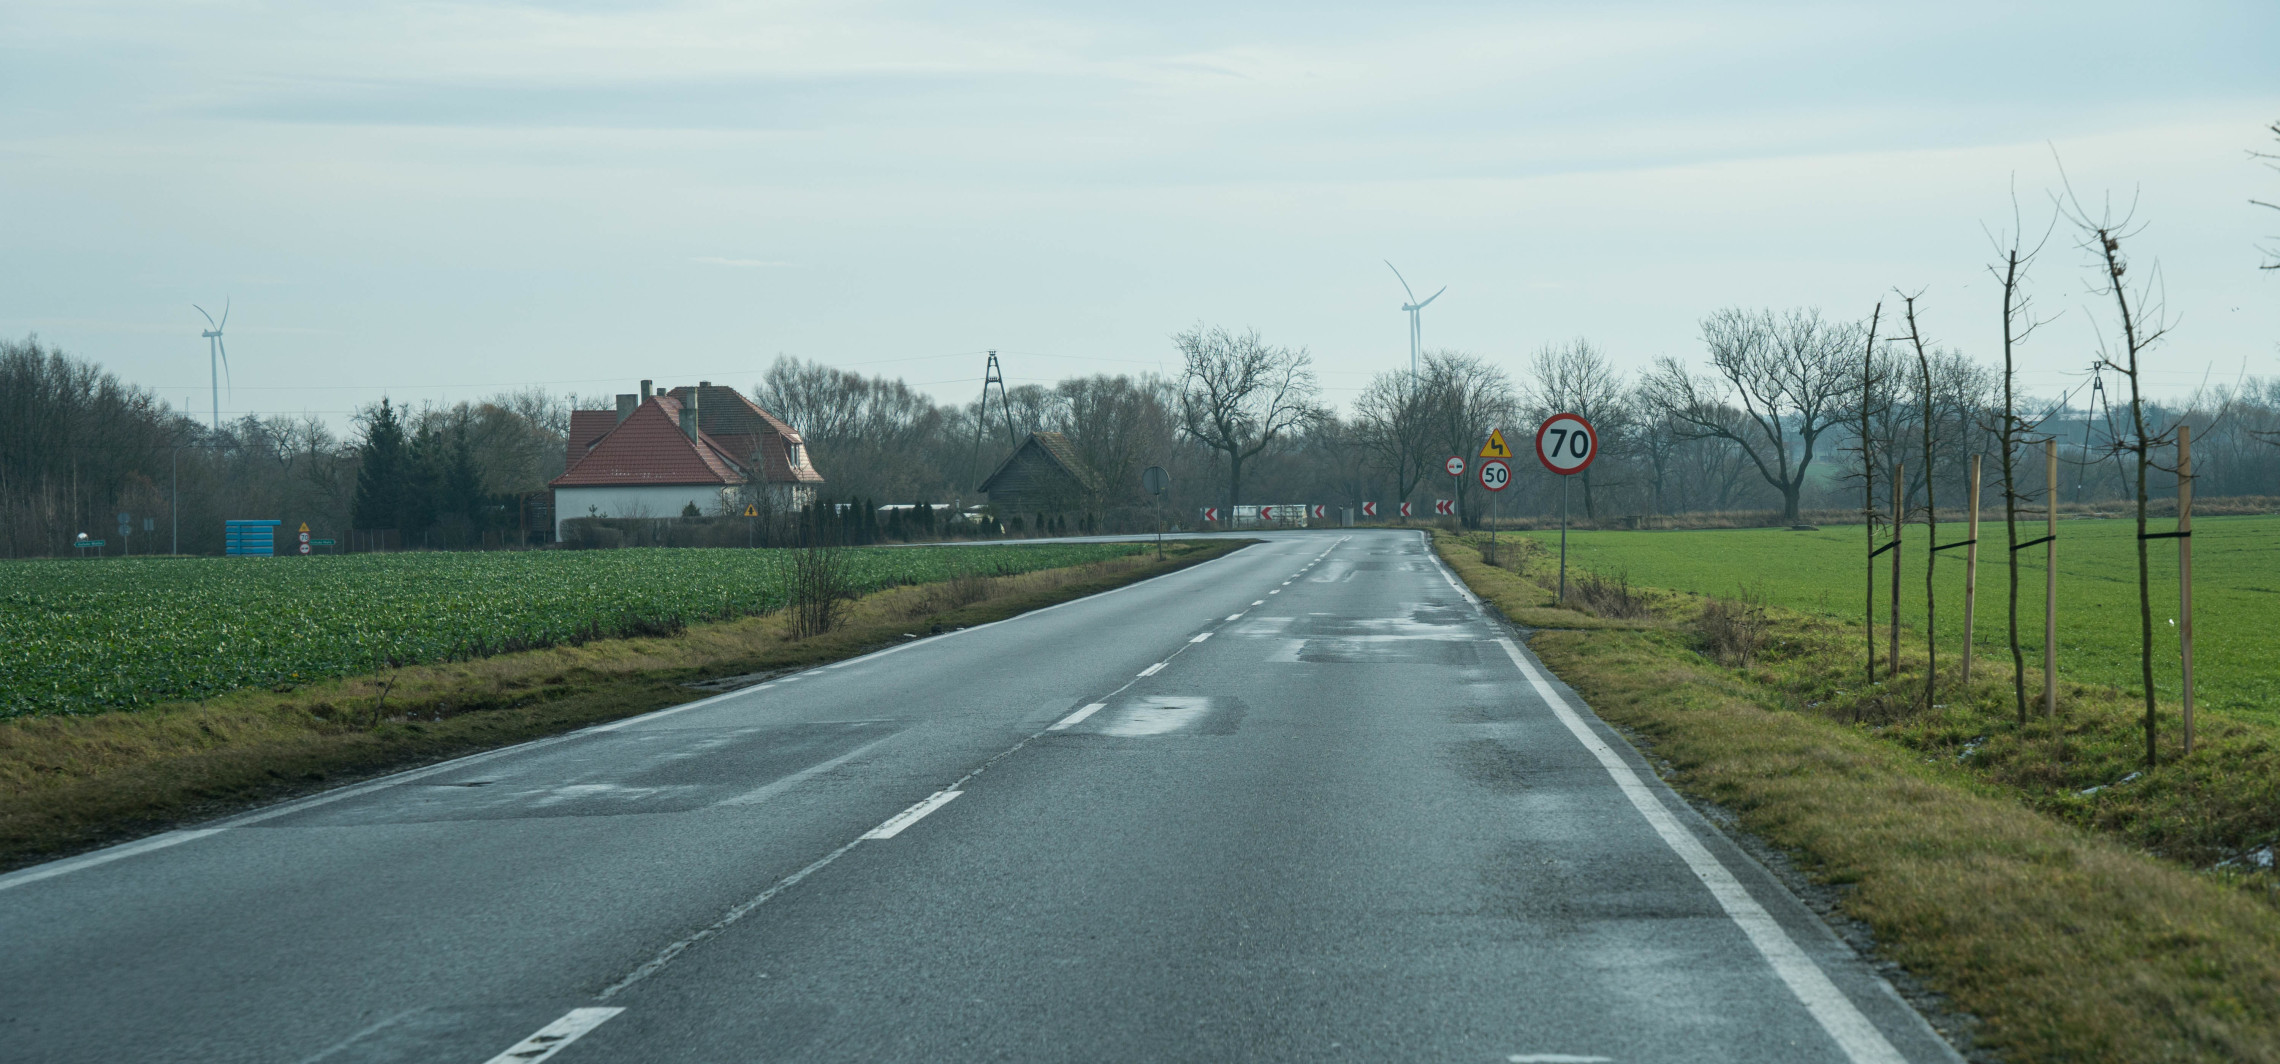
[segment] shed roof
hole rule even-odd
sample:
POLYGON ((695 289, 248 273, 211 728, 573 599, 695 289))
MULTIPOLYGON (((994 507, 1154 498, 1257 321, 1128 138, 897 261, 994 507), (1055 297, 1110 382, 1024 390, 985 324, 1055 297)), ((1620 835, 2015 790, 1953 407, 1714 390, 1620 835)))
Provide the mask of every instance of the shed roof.
POLYGON ((1087 491, 1098 491, 1100 486, 1098 477, 1081 458, 1065 434, 1057 432, 1032 432, 982 483, 977 490, 987 493, 1005 472, 1026 452, 1034 452, 1044 457, 1051 465, 1060 469, 1087 491))

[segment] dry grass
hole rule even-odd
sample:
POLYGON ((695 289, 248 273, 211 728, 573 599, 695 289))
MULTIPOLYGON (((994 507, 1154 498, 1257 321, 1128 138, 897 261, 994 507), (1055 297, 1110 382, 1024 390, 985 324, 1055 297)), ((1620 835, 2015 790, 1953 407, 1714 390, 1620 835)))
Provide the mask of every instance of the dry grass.
MULTIPOLYGON (((1985 1022, 1979 1040, 2020 1061, 2280 1061, 2280 918, 2271 873, 2206 868, 2280 828, 2280 754, 2268 729, 2227 721, 2205 729, 2197 754, 2124 786, 2109 786, 2133 768, 2136 718, 2119 692, 2067 685, 2059 723, 2007 727, 2008 663, 1981 664, 1969 690, 1950 679, 1939 706, 1924 706, 1920 647, 1886 683, 1861 683, 1858 629, 1764 605, 1648 591, 1657 619, 1616 631, 1545 631, 1531 646, 1605 718, 1642 736, 1674 768, 1673 785, 1735 810, 1744 826, 1845 892, 1844 909, 1873 928, 1886 953, 1985 1022)), ((1445 536, 1436 545, 1483 598, 1542 620, 1543 584, 1483 564, 1468 542, 1445 536)))
POLYGON ((838 660, 919 634, 984 623, 1209 560, 1246 543, 1169 544, 1167 560, 1138 554, 1080 566, 1005 576, 967 574, 948 582, 895 588, 846 601, 834 630, 796 640, 794 611, 693 626, 674 635, 603 640, 319 683, 283 691, 241 690, 207 701, 84 716, 51 716, 0 721, 0 868, 17 866, 358 778, 676 704, 706 694, 685 684, 714 677, 792 669, 838 660))

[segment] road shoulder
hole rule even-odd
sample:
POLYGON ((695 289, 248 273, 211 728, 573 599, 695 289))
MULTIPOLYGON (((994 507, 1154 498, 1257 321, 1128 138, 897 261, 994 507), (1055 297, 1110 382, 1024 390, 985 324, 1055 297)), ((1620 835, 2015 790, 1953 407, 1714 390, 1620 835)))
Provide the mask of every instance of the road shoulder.
MULTIPOLYGON (((1658 774, 1734 834, 1784 856, 1840 915, 1868 929, 1878 961, 1899 966, 1979 1020, 1974 1059, 2280 1061, 2280 918, 2265 901, 2034 811, 1956 772, 1879 741, 1870 730, 1792 710, 1777 693, 1703 656, 1688 630, 1649 618, 1611 630, 1537 630, 1527 642, 1540 661, 1585 698, 1602 720, 1640 744, 1658 774)), ((1482 598, 1520 603, 1541 624, 1574 611, 1546 609, 1550 596, 1514 583, 1482 598)), ((1472 547, 1442 540, 1436 545, 1470 581, 1487 568, 1472 547)))

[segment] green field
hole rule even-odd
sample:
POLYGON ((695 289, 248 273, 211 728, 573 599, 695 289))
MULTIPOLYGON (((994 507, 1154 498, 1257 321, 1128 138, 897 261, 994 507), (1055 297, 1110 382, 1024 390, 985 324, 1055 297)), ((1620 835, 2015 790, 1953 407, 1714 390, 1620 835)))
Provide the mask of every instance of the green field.
MULTIPOLYGON (((1863 613, 1865 533, 1859 525, 1806 532, 1768 529, 1658 532, 1570 532, 1570 561, 1610 576, 1626 572, 1635 584, 1731 597, 1743 585, 1762 590, 1771 603, 1859 622, 1863 613)), ((2280 721, 2280 516, 2198 518, 2194 526, 2196 706, 2280 721)), ((2139 642, 2133 521, 2064 519, 2059 526, 2059 669, 2061 678, 2137 691, 2139 642)), ((2165 699, 2179 697, 2177 541, 2156 539, 2149 544, 2156 634, 2156 689, 2165 699)), ((2000 523, 1983 523, 1975 654, 2007 659, 2003 530, 2000 523)), ((1937 568, 1941 654, 1959 654, 1965 570, 1963 549, 1943 551, 1937 568)), ((2040 664, 2044 577, 2042 547, 2021 551, 2021 634, 2031 668, 2040 664)), ((1920 525, 1907 529, 1902 600, 1904 621, 1920 631, 1924 618, 1924 533, 1920 525)), ((1878 559, 1879 620, 1886 616, 1890 554, 1878 559)), ((1964 524, 1942 524, 1941 542, 1965 539, 1964 524)), ((1558 534, 1529 533, 1556 552, 1558 534)), ((2022 541, 2042 535, 2038 522, 2021 530, 2022 541)), ((2174 522, 2161 521, 2150 530, 2167 531, 2174 522)))
MULTIPOLYGON (((672 630, 688 622, 765 612, 784 607, 791 552, 779 550, 631 549, 581 552, 430 553, 270 559, 234 558, 0 562, 0 717, 98 711, 198 698, 241 687, 282 685, 600 637, 672 630)), ((1132 543, 851 549, 846 553, 856 591, 945 579, 963 570, 1014 573, 1074 565, 1142 550, 1132 543)))

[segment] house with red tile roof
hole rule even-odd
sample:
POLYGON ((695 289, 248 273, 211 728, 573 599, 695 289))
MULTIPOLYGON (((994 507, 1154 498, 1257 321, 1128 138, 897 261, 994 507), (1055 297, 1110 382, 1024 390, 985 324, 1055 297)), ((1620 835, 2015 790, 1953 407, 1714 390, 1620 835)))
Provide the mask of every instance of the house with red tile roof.
POLYGON ((557 540, 567 521, 583 517, 666 518, 683 516, 691 506, 704 516, 741 513, 749 503, 775 513, 808 505, 824 478, 814 467, 800 434, 734 389, 709 382, 652 392, 652 382, 644 379, 639 393, 618 394, 616 410, 573 411, 566 446, 566 472, 553 481, 557 540))

